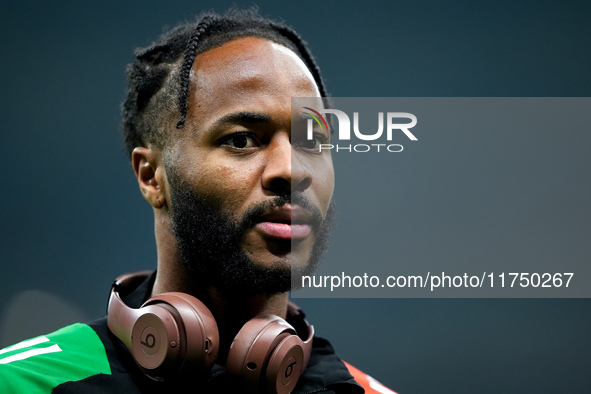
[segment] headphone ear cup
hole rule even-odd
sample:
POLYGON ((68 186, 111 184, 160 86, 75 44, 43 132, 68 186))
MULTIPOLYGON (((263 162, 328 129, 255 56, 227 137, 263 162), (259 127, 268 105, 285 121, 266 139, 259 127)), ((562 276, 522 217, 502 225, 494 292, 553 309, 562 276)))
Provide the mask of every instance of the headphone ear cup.
POLYGON ((227 372, 241 377, 244 383, 251 392, 257 392, 261 390, 261 385, 266 385, 267 393, 289 393, 295 386, 303 368, 304 355, 301 340, 292 326, 282 319, 276 316, 268 314, 262 314, 248 321, 239 332, 230 347, 226 366, 227 372))
POLYGON ((286 394, 291 392, 295 387, 299 378, 303 372, 305 359, 302 341, 297 335, 291 335, 283 339, 279 345, 277 346, 270 359, 267 368, 266 376, 267 388, 267 393, 273 393, 286 394))
POLYGON ((192 296, 182 293, 164 293, 150 299, 139 309, 143 312, 134 325, 132 332, 131 351, 137 363, 145 374, 156 380, 163 380, 173 374, 191 373, 208 370, 216 360, 219 346, 219 335, 217 325, 211 313, 204 304, 192 296))
POLYGON ((171 369, 176 365, 180 355, 180 348, 176 345, 181 335, 177 319, 172 311, 165 307, 158 305, 151 305, 141 309, 141 313, 135 322, 131 334, 131 344, 130 351, 139 367, 148 376, 156 380, 163 380, 171 369))

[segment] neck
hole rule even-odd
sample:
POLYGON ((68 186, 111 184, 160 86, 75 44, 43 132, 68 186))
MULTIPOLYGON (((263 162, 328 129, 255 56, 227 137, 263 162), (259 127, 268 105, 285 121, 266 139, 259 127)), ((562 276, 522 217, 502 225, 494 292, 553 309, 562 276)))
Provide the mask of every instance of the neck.
POLYGON ((226 358, 230 346, 237 333, 247 321, 260 314, 267 313, 275 315, 285 319, 287 311, 288 293, 272 294, 254 294, 250 295, 234 294, 227 294, 215 287, 203 285, 203 283, 195 280, 194 276, 184 265, 173 234, 170 230, 170 224, 167 216, 156 219, 155 226, 156 239, 158 254, 158 270, 151 296, 153 296, 167 292, 182 292, 194 296, 206 305, 213 315, 218 326, 220 337, 220 343, 218 361, 223 363, 226 358))

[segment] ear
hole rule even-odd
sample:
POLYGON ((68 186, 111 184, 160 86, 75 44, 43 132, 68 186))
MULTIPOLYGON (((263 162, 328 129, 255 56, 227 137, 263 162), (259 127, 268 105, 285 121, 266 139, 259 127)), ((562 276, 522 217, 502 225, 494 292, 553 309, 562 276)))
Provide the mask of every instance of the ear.
POLYGON ((133 169, 137 179, 141 193, 146 200, 155 208, 161 209, 166 205, 165 182, 165 174, 164 165, 161 159, 160 152, 153 147, 136 147, 133 151, 131 156, 133 169))

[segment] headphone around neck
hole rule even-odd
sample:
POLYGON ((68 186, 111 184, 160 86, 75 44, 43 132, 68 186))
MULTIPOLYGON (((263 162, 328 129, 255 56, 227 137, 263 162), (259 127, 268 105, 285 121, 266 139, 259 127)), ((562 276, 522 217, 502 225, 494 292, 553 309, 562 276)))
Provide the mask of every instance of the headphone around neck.
MULTIPOLYGON (((187 375, 209 370, 217 358, 219 343, 218 327, 212 314, 202 302, 188 294, 176 292, 164 293, 149 299, 138 309, 127 306, 120 297, 129 294, 153 272, 143 271, 120 276, 113 283, 109 300, 107 322, 109 330, 125 344, 138 366, 148 377, 159 381, 181 375, 187 375)), ((230 374, 240 377, 244 385, 250 392, 287 394, 292 391, 308 363, 311 351, 314 328, 303 319, 306 338, 302 340, 294 327, 279 317, 269 314, 261 314, 247 322, 237 334, 231 345, 226 363, 226 369, 230 374)), ((296 317, 302 313, 294 304, 289 303, 288 316, 296 317)))

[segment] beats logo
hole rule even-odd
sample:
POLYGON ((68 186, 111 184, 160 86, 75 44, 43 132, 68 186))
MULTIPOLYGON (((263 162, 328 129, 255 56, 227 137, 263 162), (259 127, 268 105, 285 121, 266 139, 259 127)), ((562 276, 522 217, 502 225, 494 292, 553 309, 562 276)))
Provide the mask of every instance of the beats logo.
POLYGON ((294 361, 290 364, 289 364, 285 372, 285 378, 288 379, 291 375, 293 371, 293 366, 298 362, 294 361))

